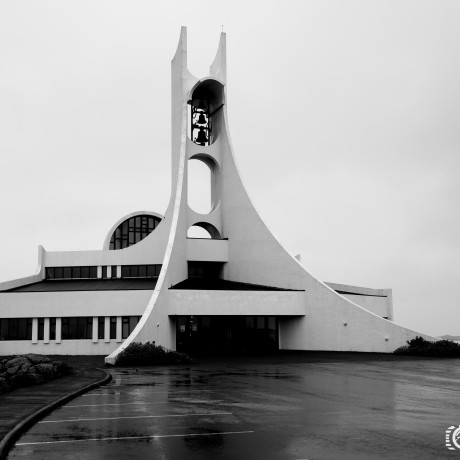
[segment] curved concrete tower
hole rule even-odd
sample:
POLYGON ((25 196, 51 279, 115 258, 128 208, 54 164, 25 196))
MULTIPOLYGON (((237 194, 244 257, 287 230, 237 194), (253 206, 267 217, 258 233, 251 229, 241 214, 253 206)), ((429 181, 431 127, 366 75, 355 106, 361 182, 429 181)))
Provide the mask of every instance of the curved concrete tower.
POLYGON ((276 341, 279 349, 390 352, 418 334, 392 322, 391 290, 362 288, 325 283, 315 278, 293 257, 287 252, 266 227, 254 207, 244 187, 234 158, 227 118, 226 36, 222 32, 216 57, 210 68, 210 75, 199 79, 192 75, 187 69, 187 41, 186 28, 182 28, 178 47, 172 62, 172 191, 169 206, 158 229, 138 244, 122 251, 142 251, 147 263, 161 264, 161 270, 153 293, 138 324, 128 338, 105 359, 109 363, 114 363, 118 354, 132 342, 153 341, 168 348, 176 349, 177 335, 186 330, 185 325, 179 329, 179 318, 188 318, 187 330, 196 331, 198 326, 190 325, 190 318, 225 318, 230 325, 232 318, 251 318, 245 323, 248 329, 268 326, 262 321, 257 325, 257 318, 272 318, 276 323, 276 341), (189 207, 187 198, 188 164, 192 158, 205 162, 211 172, 212 209, 208 215, 198 214, 189 207), (187 238, 187 231, 194 224, 210 232, 210 239, 187 238))

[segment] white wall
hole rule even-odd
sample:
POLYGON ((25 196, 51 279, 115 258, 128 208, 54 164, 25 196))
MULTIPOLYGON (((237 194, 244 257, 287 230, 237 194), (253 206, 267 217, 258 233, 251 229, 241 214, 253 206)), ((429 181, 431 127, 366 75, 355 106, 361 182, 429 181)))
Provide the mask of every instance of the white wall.
POLYGON ((169 290, 169 303, 168 314, 173 315, 245 315, 272 316, 295 315, 305 315, 307 311, 305 292, 299 291, 295 292, 291 291, 224 291, 202 290, 177 290, 169 290))
POLYGON ((93 343, 91 339, 86 340, 65 340, 58 343, 51 341, 47 344, 42 341, 33 344, 30 340, 18 341, 0 341, 0 356, 4 356, 8 355, 34 353, 48 355, 56 354, 57 355, 106 355, 110 353, 120 345, 116 340, 112 340, 108 343, 101 339, 97 343, 93 343))
POLYGON ((381 317, 385 317, 391 320, 391 301, 386 297, 371 296, 348 294, 342 294, 343 296, 362 307, 371 312, 381 317))
POLYGON ((393 320, 393 310, 392 289, 378 289, 356 286, 325 282, 327 286, 331 287, 334 291, 338 291, 342 293, 341 295, 369 311, 379 316, 393 320))
POLYGON ((228 241, 224 240, 204 239, 187 239, 187 260, 196 261, 203 261, 226 262, 228 261, 228 241))
POLYGON ((135 316, 142 315, 152 294, 153 290, 137 290, 123 291, 76 291, 54 292, 24 292, 0 293, 0 318, 41 317, 84 316, 135 316))

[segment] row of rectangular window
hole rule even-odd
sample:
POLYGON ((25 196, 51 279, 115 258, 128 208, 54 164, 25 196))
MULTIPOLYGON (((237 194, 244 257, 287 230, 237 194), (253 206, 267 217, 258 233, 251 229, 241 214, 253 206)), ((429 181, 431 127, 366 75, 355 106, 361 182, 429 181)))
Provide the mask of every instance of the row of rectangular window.
POLYGON ((162 265, 160 264, 156 264, 152 265, 125 265, 121 266, 121 278, 147 278, 158 277, 160 273, 162 265))
MULTIPOLYGON (((74 267, 46 267, 45 275, 47 279, 98 279, 98 266, 76 266, 74 267)), ((151 278, 159 276, 162 264, 150 264, 148 265, 122 265, 120 274, 121 278, 151 278)), ((107 266, 101 266, 101 279, 113 279, 117 278, 117 266, 111 266, 110 274, 107 266)))
POLYGON ((46 267, 46 279, 92 279, 90 278, 97 279, 97 266, 76 266, 72 267, 46 267))
MULTIPOLYGON (((93 339, 93 317, 61 317, 61 340, 72 340, 93 339)), ((17 340, 32 340, 32 318, 0 318, 0 341, 17 340)), ((121 317, 122 323, 121 338, 125 339, 129 336, 136 326, 140 319, 140 316, 125 316, 121 317)), ((117 316, 111 316, 109 322, 109 339, 116 339, 117 331, 117 316)), ((105 317, 98 317, 98 339, 105 339, 105 317)), ((49 318, 49 340, 56 340, 56 318, 49 318)), ((38 318, 38 323, 37 340, 44 340, 45 318, 38 318)))

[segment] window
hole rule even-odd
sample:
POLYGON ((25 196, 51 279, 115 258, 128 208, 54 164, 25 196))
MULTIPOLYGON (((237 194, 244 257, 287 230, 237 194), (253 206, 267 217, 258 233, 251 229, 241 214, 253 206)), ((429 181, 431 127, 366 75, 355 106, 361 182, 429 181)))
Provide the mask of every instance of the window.
POLYGON ((154 265, 125 265, 121 266, 121 278, 143 278, 158 277, 160 273, 161 269, 161 264, 154 265))
POLYGON ((49 339, 52 340, 56 340, 56 318, 54 317, 55 318, 50 318, 50 326, 49 339))
POLYGON ((70 340, 74 339, 78 340, 85 339, 92 339, 92 331, 93 317, 62 317, 62 340, 70 340))
POLYGON ((204 268, 201 264, 197 263, 190 263, 189 261, 188 266, 188 276, 189 278, 196 277, 204 277, 204 268))
POLYGON ((44 318, 38 318, 38 340, 43 340, 44 338, 44 318))
POLYGON ((122 338, 125 339, 129 336, 129 317, 122 317, 122 338))
POLYGON ((97 266, 78 266, 74 267, 47 267, 45 272, 46 274, 46 279, 86 279, 97 278, 97 266))
POLYGON ((214 262, 206 262, 188 261, 188 278, 219 278, 222 271, 223 264, 214 262))
POLYGON ((125 339, 129 336, 134 329, 138 323, 140 319, 140 316, 124 316, 126 317, 122 317, 122 338, 125 339))
POLYGON ((113 316, 111 317, 110 318, 110 339, 116 339, 117 320, 117 317, 113 316))
POLYGON ((105 317, 98 317, 98 339, 105 339, 105 317))
POLYGON ((117 227, 112 235, 109 250, 123 249, 137 243, 149 235, 158 225, 161 221, 160 217, 148 215, 139 215, 128 219, 123 222, 117 227))
POLYGON ((250 316, 246 317, 246 328, 249 329, 253 329, 254 327, 254 317, 250 316))
POLYGON ((2 318, 0 321, 0 340, 32 340, 32 318, 2 318))

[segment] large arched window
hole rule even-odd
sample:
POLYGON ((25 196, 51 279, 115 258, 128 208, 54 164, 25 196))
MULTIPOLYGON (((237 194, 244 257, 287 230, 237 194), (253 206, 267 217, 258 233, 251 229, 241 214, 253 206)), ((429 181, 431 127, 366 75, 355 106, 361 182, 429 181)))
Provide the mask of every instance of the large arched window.
POLYGON ((137 243, 149 235, 158 225, 161 221, 161 218, 149 215, 137 215, 125 220, 116 228, 111 237, 109 250, 113 250, 126 248, 137 243))

